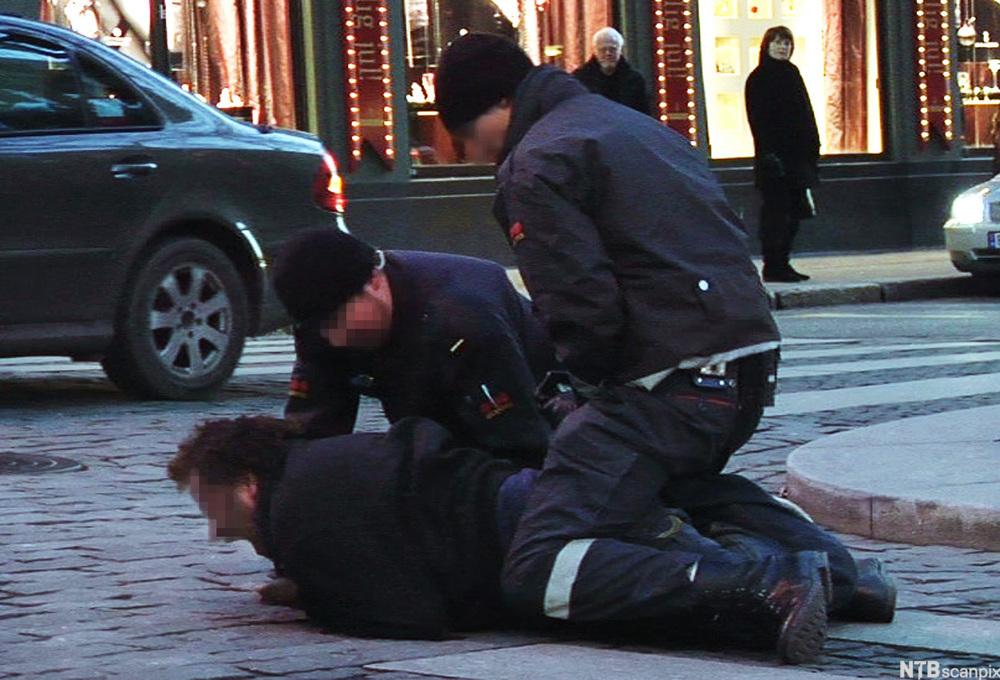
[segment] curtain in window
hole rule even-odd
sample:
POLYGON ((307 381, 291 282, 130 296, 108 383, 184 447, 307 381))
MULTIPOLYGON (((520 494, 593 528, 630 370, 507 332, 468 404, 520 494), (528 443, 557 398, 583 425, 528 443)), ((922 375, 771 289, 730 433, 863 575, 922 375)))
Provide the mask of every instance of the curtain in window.
POLYGON ((193 89, 210 101, 224 106, 240 102, 254 109, 255 122, 295 128, 294 85, 288 0, 185 0, 184 13, 189 31, 185 60, 186 77, 193 89))
POLYGON ((826 137, 823 141, 824 153, 849 153, 866 151, 868 142, 867 117, 867 86, 866 11, 865 0, 826 0, 826 28, 824 32, 825 75, 827 80, 826 117, 826 137))

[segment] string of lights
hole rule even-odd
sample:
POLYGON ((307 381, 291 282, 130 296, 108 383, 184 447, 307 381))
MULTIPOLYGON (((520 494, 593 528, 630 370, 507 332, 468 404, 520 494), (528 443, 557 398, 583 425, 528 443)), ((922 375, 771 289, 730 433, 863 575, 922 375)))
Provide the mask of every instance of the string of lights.
POLYGON ((655 42, 655 48, 657 116, 663 124, 674 127, 670 122, 679 115, 686 118, 687 127, 678 131, 684 132, 693 146, 697 144, 697 125, 692 13, 690 0, 654 0, 652 5, 655 42), (672 61, 668 51, 680 50, 683 55, 684 71, 683 106, 681 111, 671 110, 672 102, 670 80, 673 75, 668 65, 672 61), (676 19, 679 10, 680 19, 676 19))
POLYGON ((952 141, 954 136, 952 96, 950 90, 950 38, 949 13, 945 2, 926 0, 916 0, 917 65, 917 79, 921 138, 925 143, 930 140, 933 119, 943 117, 941 131, 946 141, 952 141), (930 46, 940 42, 940 64, 930 64, 930 46), (940 102, 931 100, 931 93, 941 92, 940 102), (932 82, 933 77, 939 82, 932 82))
MULTIPOLYGON (((356 168, 362 157, 366 123, 370 118, 362 118, 362 108, 369 115, 375 114, 381 122, 380 136, 385 148, 379 149, 391 166, 395 156, 393 128, 394 123, 390 44, 389 37, 388 0, 379 0, 375 6, 376 16, 359 16, 359 0, 345 0, 343 4, 343 20, 345 44, 345 64, 347 71, 346 85, 348 109, 349 141, 352 170, 356 168), (362 49, 359 39, 359 30, 364 26, 377 26, 377 45, 364 44, 378 55, 377 77, 369 73, 362 73, 360 56, 362 49), (366 101, 362 80, 370 80, 374 77, 381 82, 381 91, 376 110, 367 111, 368 106, 375 108, 373 103, 366 101)), ((371 0, 364 2, 364 8, 368 9, 373 5, 371 0)))

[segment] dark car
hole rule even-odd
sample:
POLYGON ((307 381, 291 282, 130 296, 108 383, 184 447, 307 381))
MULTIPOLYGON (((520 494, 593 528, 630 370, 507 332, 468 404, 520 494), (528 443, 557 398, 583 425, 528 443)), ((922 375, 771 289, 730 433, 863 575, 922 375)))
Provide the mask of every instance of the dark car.
POLYGON ((67 355, 76 359, 100 359, 109 379, 125 390, 143 397, 186 399, 207 397, 229 377, 239 358, 246 336, 270 332, 287 321, 266 279, 266 266, 274 250, 295 230, 319 227, 344 228, 341 180, 333 158, 314 135, 241 123, 190 95, 167 78, 97 42, 48 24, 0 15, 0 356, 67 355))

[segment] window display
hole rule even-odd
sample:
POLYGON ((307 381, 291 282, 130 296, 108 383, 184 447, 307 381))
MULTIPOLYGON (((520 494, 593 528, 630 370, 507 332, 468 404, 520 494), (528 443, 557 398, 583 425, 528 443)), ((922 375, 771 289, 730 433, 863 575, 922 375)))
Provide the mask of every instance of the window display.
POLYGON ((465 156, 460 142, 451 138, 436 116, 434 79, 438 57, 450 41, 466 32, 488 32, 503 35, 516 42, 538 63, 548 63, 567 70, 574 70, 589 58, 591 36, 599 29, 612 23, 611 1, 603 0, 583 3, 567 0, 405 0, 407 93, 411 160, 415 165, 464 164, 465 156))
MULTIPOLYGON (((172 75, 181 86, 232 115, 254 122, 292 128, 296 126, 294 85, 288 0, 247 0, 243 2, 220 0, 163 0, 167 23, 167 45, 172 75)), ((149 64, 150 0, 40 0, 40 14, 42 18, 101 41, 144 63, 149 64)))
POLYGON ((1000 90, 997 79, 1000 67, 1000 5, 993 0, 959 0, 956 4, 956 22, 958 26, 958 62, 957 79, 962 99, 965 145, 974 148, 993 148, 995 138, 1000 137, 1000 90))
POLYGON ((748 75, 758 64, 761 38, 768 27, 786 25, 795 37, 795 49, 791 60, 799 69, 807 86, 820 134, 823 154, 881 153, 882 149, 881 109, 878 87, 878 54, 875 0, 731 0, 700 0, 700 30, 709 141, 712 158, 745 158, 753 156, 753 143, 745 111, 744 87, 748 75))

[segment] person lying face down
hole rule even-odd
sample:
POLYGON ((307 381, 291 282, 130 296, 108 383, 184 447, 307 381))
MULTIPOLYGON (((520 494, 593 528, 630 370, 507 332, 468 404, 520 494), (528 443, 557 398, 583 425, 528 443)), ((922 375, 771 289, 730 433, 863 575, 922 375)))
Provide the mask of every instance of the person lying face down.
MULTIPOLYGON (((332 629, 365 636, 441 639, 451 633, 508 623, 499 582, 500 565, 538 471, 520 468, 480 450, 455 447, 450 433, 430 419, 404 418, 384 433, 361 433, 314 440, 299 439, 295 424, 268 416, 205 421, 182 443, 167 470, 180 489, 188 489, 208 519, 212 539, 247 540, 297 587, 298 601, 311 619, 332 629)), ((651 509, 642 522, 623 531, 622 561, 641 548, 663 576, 647 593, 621 592, 616 611, 599 610, 572 597, 572 578, 550 587, 551 618, 583 623, 639 619, 665 622, 678 619, 739 641, 780 645, 780 630, 799 624, 803 602, 815 586, 826 590, 824 579, 832 579, 828 611, 845 618, 889 621, 892 617, 895 590, 877 562, 855 563, 840 541, 749 481, 735 475, 719 475, 670 489, 680 510, 663 505, 651 509), (756 599, 739 591, 764 592, 756 599)), ((608 588, 616 588, 616 564, 607 564, 608 588)))

